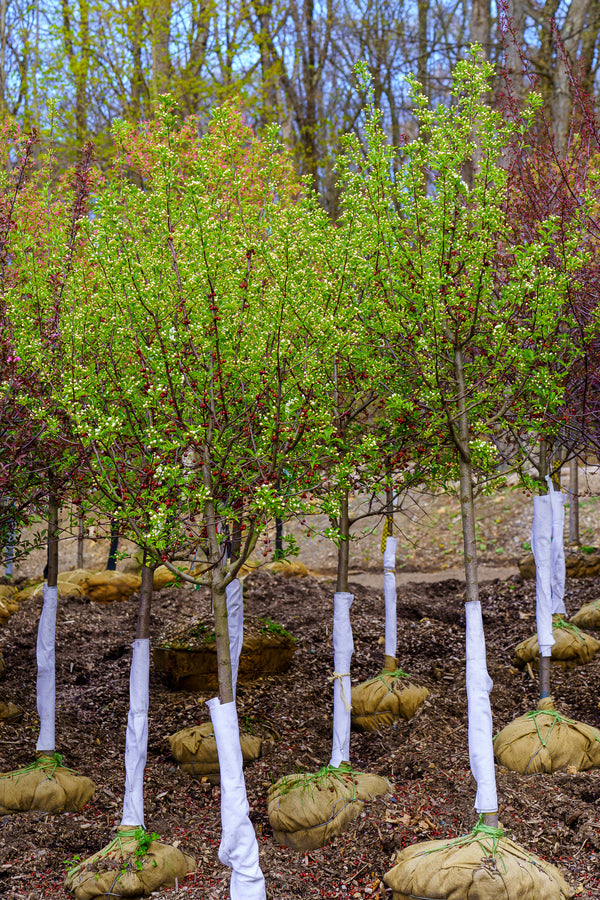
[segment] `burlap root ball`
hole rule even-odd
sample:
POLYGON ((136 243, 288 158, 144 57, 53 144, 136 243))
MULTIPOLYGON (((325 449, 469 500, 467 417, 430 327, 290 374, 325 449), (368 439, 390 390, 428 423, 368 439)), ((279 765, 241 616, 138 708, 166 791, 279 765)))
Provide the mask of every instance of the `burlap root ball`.
MULTIPOLYGON (((219 762, 216 741, 211 721, 184 729, 169 737, 168 741, 173 755, 182 770, 197 778, 219 773, 219 762)), ((240 732, 240 741, 244 765, 261 757, 262 738, 246 733, 240 732)))
POLYGON ((352 771, 349 765, 343 763, 338 769, 328 766, 318 772, 285 776, 268 790, 268 813, 275 841, 295 850, 305 851, 322 847, 337 835, 341 834, 360 813, 366 801, 388 794, 392 789, 387 779, 374 775, 352 771))
POLYGON ((370 732, 379 730, 381 727, 389 725, 399 718, 407 720, 413 717, 429 694, 426 688, 416 686, 406 680, 405 674, 398 670, 394 672, 383 671, 380 675, 352 687, 351 701, 352 707, 351 722, 354 729, 370 732))
POLYGON ((412 900, 417 897, 423 900, 534 900, 565 900, 574 894, 558 869, 526 851, 504 836, 502 830, 477 827, 469 834, 453 840, 439 840, 414 844, 401 851, 397 857, 395 866, 384 875, 384 883, 393 890, 393 900, 412 900))
POLYGON ((62 766, 60 756, 56 754, 52 756, 42 756, 33 764, 23 769, 0 776, 0 815, 37 810, 52 813, 80 810, 93 796, 95 789, 94 783, 87 777, 78 775, 70 769, 62 766))
POLYGON ((510 770, 525 774, 550 773, 570 767, 583 771, 600 766, 600 731, 594 727, 562 717, 555 709, 552 697, 539 700, 538 709, 517 718, 498 733, 494 740, 494 751, 497 762, 510 770))
POLYGON ((93 898, 124 897, 144 897, 161 888, 175 884, 176 879, 181 882, 195 867, 195 861, 175 847, 158 841, 154 834, 147 834, 143 828, 120 827, 114 840, 99 852, 69 870, 64 886, 72 892, 77 900, 89 900, 93 898))
POLYGON ((600 600, 596 600, 582 606, 579 611, 570 617, 570 622, 580 628, 600 628, 600 600))
MULTIPOLYGON (((600 641, 582 631, 576 626, 566 622, 561 618, 554 617, 553 628, 553 636, 556 643, 552 646, 551 661, 567 670, 578 664, 585 664, 595 657, 600 649, 600 641)), ((521 643, 515 648, 515 665, 524 666, 529 662, 536 669, 539 665, 539 647, 536 634, 521 643)))
POLYGON ((75 569, 62 572, 58 574, 58 581, 66 582, 77 585, 81 585, 90 577, 94 574, 91 570, 81 568, 83 569, 75 569))
MULTIPOLYGON (((83 596, 83 592, 82 585, 63 580, 57 580, 57 588, 58 596, 61 601, 76 600, 80 600, 83 596)), ((41 597, 43 590, 43 583, 36 585, 30 597, 41 597)))
POLYGON ((82 591, 91 601, 99 603, 108 603, 126 601, 141 587, 141 578, 136 575, 118 571, 107 570, 102 572, 95 573, 84 580, 81 584, 82 591))
POLYGON ((10 701, 0 699, 0 721, 7 722, 19 722, 23 717, 24 713, 22 709, 10 701))

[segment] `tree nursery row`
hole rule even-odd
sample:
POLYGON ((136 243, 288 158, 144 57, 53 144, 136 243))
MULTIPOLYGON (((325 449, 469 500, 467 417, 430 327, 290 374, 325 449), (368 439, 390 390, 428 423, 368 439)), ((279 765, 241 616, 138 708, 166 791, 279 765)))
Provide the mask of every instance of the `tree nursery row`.
MULTIPOLYGON (((578 626, 597 627, 595 603, 573 623, 566 616, 561 469, 573 459, 595 460, 598 447, 598 130, 582 104, 576 149, 566 160, 554 152, 537 95, 494 111, 485 102, 493 69, 476 50, 455 69, 451 105, 432 108, 411 82, 419 137, 396 148, 387 141, 364 66, 355 73, 369 100, 363 115, 363 137, 347 136, 338 163, 341 216, 332 223, 307 183, 297 176, 273 129, 254 135, 234 102, 217 109, 203 135, 194 117, 181 120, 169 96, 163 96, 151 123, 114 125, 117 154, 110 170, 101 172, 88 145, 73 172, 57 175, 49 136, 23 133, 4 121, 0 232, 1 391, 0 528, 7 559, 32 549, 20 532, 38 516, 46 519, 47 562, 36 650, 39 735, 32 764, 0 775, 0 813, 79 811, 93 797, 94 782, 65 765, 56 738, 56 623, 60 599, 81 593, 106 602, 139 589, 139 609, 133 639, 122 820, 108 846, 69 868, 66 886, 79 898, 146 895, 201 871, 202 863, 145 829, 143 777, 147 754, 152 595, 165 582, 209 586, 213 619, 183 634, 169 621, 160 650, 190 653, 191 641, 213 650, 210 721, 172 736, 172 756, 192 777, 219 779, 222 834, 218 858, 231 869, 230 897, 252 900, 267 896, 255 830, 249 814, 243 768, 259 752, 237 720, 236 691, 248 642, 284 648, 287 631, 269 617, 245 623, 242 579, 268 555, 261 538, 267 523, 325 513, 338 555, 333 612, 333 738, 330 762, 315 772, 281 773, 267 793, 272 839, 292 851, 310 853, 346 830, 368 802, 390 795, 389 779, 351 767, 350 728, 377 733, 415 715, 428 690, 407 680, 398 655, 394 528, 409 490, 456 491, 464 530, 467 722, 462 733, 477 786, 471 832, 404 847, 383 879, 394 898, 562 898, 574 895, 560 869, 508 838, 499 821, 495 763, 524 774, 590 769, 600 764, 600 730, 560 714, 551 696, 551 662, 569 666, 590 662, 600 645, 578 626), (475 494, 493 491, 510 470, 534 498, 532 548, 536 565, 536 634, 517 648, 517 662, 539 672, 539 705, 494 735, 477 568, 475 494), (350 512, 349 495, 370 496, 368 515, 384 521, 385 630, 383 670, 375 677, 352 686, 348 548, 357 520, 350 512), (73 505, 81 528, 100 520, 139 548, 140 581, 120 573, 58 572, 59 510, 73 505)), ((176 688, 193 676, 176 654, 163 663, 176 688)), ((22 599, 7 585, 2 607, 6 621, 22 599)), ((278 535, 279 566, 295 553, 294 541, 278 535)), ((8 700, 3 703, 9 720, 19 713, 8 700)))

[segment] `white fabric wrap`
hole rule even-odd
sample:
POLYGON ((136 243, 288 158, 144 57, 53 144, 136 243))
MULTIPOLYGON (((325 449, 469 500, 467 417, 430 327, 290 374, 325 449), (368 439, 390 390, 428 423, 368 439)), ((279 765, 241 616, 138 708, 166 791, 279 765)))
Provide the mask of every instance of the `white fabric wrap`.
POLYGON ((470 767, 477 784, 477 792, 474 806, 478 813, 492 813, 498 810, 492 732, 492 717, 489 696, 493 683, 487 672, 485 640, 480 601, 470 601, 465 603, 466 623, 466 683, 468 706, 468 736, 470 767))
POLYGON ((249 809, 243 772, 243 761, 239 737, 239 729, 235 702, 221 704, 218 697, 207 701, 216 740, 220 771, 222 836, 218 853, 219 861, 232 869, 230 888, 230 900, 264 900, 266 895, 264 878, 260 868, 258 846, 253 826, 249 818, 249 809))
POLYGON ((541 656, 551 656, 551 649, 554 642, 552 631, 551 553, 552 525, 553 516, 551 499, 549 495, 534 497, 534 512, 531 536, 531 544, 536 566, 536 622, 538 643, 541 656))
POLYGON ((565 495, 558 491, 554 490, 550 493, 552 512, 551 572, 551 584, 552 614, 559 613, 566 616, 567 612, 564 602, 566 567, 564 545, 564 511, 565 495))
POLYGON ((383 559, 384 575, 385 626, 385 655, 396 658, 397 652, 397 602, 395 568, 397 538, 387 537, 383 559))
POLYGON ((43 605, 38 626, 36 651, 37 665, 37 708, 40 720, 40 730, 36 748, 38 750, 54 752, 55 748, 55 640, 58 593, 57 587, 49 587, 44 583, 43 588, 43 605))
POLYGON ((149 678, 150 646, 149 639, 136 639, 132 645, 133 653, 130 674, 130 700, 126 734, 125 763, 126 772, 125 793, 121 826, 144 826, 143 777, 147 754, 148 734, 149 678))
POLYGON ((240 579, 234 579, 226 588, 226 598, 228 618, 228 630, 232 671, 232 682, 234 698, 236 694, 238 667, 243 641, 244 612, 243 605, 243 588, 240 579))
POLYGON ((344 761, 348 762, 350 753, 351 705, 351 691, 350 664, 354 648, 352 631, 349 612, 354 598, 352 594, 347 592, 335 592, 334 598, 333 638, 334 652, 334 693, 332 753, 329 765, 337 767, 344 761))

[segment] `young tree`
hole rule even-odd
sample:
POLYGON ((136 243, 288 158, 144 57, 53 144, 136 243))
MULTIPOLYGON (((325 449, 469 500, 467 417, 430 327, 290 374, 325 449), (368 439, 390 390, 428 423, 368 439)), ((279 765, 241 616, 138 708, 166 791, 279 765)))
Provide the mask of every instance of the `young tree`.
MULTIPOLYGON (((420 137, 397 152, 388 146, 380 128, 380 116, 372 105, 367 109, 365 157, 357 140, 349 139, 345 177, 347 214, 363 221, 360 238, 369 255, 363 267, 370 268, 371 290, 365 292, 365 313, 375 334, 398 366, 412 374, 413 402, 425 410, 424 433, 446 465, 445 484, 457 478, 462 515, 467 604, 467 646, 474 646, 471 625, 482 638, 476 555, 474 487, 496 477, 497 455, 493 440, 502 432, 521 399, 528 400, 520 415, 532 418, 562 393, 560 375, 551 373, 557 342, 565 341, 555 324, 563 315, 565 283, 574 263, 564 246, 560 268, 552 264, 554 226, 551 221, 539 224, 536 235, 526 243, 512 241, 506 207, 508 174, 501 160, 518 135, 518 124, 505 121, 483 101, 493 69, 474 58, 455 68, 452 105, 429 109, 425 99, 414 86, 420 137), (401 155, 397 174, 393 164, 399 151, 401 155), (473 172, 470 185, 463 179, 467 171, 473 172)), ((467 676, 470 716, 470 751, 473 770, 483 781, 476 800, 476 809, 496 822, 496 801, 489 701, 490 679, 467 676)), ((480 644, 473 657, 485 668, 485 649, 480 644)), ((524 120, 532 116, 537 100, 532 96, 524 120)))

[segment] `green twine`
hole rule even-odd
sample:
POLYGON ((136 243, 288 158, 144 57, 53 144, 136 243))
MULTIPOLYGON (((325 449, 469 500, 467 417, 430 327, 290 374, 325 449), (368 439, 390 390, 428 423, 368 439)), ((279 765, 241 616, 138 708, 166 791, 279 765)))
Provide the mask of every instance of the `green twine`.
POLYGON ((329 764, 324 766, 315 773, 300 773, 293 775, 283 777, 278 784, 281 795, 284 796, 291 791, 294 787, 302 785, 303 792, 311 787, 318 786, 331 776, 347 787, 348 785, 348 775, 352 780, 353 792, 351 800, 356 799, 356 783, 353 775, 361 774, 354 771, 349 763, 342 762, 337 768, 329 764))
MULTIPOLYGON (((542 746, 546 747, 554 727, 558 722, 577 727, 578 723, 562 715, 556 709, 537 709, 526 714, 526 718, 533 719, 540 742, 542 746), (538 725, 537 716, 544 715, 550 716, 553 720, 547 733, 545 740, 542 736, 538 725)), ((594 728, 596 741, 600 741, 600 737, 594 728)))
MULTIPOLYGON (((143 826, 136 826, 130 829, 121 829, 109 844, 93 856, 94 860, 104 859, 117 845, 120 851, 121 857, 125 859, 125 849, 123 845, 123 839, 127 840, 128 844, 133 838, 138 846, 146 837, 146 832, 143 826)), ((88 864, 88 861, 81 861, 66 872, 69 877, 81 870, 83 866, 88 864)))
POLYGON ((428 855, 432 853, 456 847, 457 848, 476 842, 480 847, 484 855, 489 858, 494 858, 498 857, 502 862, 506 873, 507 867, 502 855, 499 851, 499 845, 500 841, 504 836, 504 831, 502 827, 495 827, 483 824, 483 813, 470 833, 458 837, 428 850, 423 851, 423 855, 428 855), (488 843, 485 838, 491 839, 491 851, 488 843))
POLYGON ((581 630, 575 625, 566 621, 564 618, 558 618, 556 622, 553 624, 553 628, 562 629, 567 631, 571 633, 575 636, 580 640, 582 644, 585 644, 585 638, 582 634, 581 630))
POLYGON ((46 771, 48 779, 52 778, 57 768, 63 768, 69 771, 74 771, 63 765, 63 759, 62 755, 58 753, 54 753, 38 757, 33 763, 23 768, 6 773, 0 774, 0 780, 13 777, 25 775, 29 774, 38 770, 46 771))

